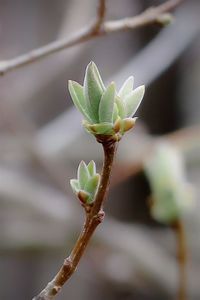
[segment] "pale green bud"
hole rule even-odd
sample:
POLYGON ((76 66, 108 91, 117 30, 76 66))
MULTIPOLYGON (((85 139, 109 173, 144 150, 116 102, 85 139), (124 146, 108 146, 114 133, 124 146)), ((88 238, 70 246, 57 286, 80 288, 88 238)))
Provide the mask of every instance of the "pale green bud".
POLYGON ((131 120, 130 119, 135 113, 139 106, 144 95, 144 86, 141 86, 133 90, 134 79, 132 76, 127 79, 117 94, 114 82, 112 82, 106 89, 96 66, 92 61, 87 67, 86 70, 83 87, 74 81, 69 81, 69 88, 70 94, 75 105, 83 115, 85 120, 84 119, 83 125, 88 132, 93 134, 97 137, 101 134, 101 141, 103 136, 111 136, 115 141, 119 140, 124 133, 133 127, 135 123, 135 119, 131 120))
POLYGON ((95 198, 96 193, 98 189, 100 181, 100 176, 96 171, 96 166, 94 161, 90 161, 88 165, 85 164, 85 162, 81 161, 78 168, 77 175, 78 179, 71 179, 70 182, 73 192, 74 192, 82 203, 89 204, 93 202, 95 198))
POLYGON ((154 218, 159 221, 167 224, 171 224, 178 219, 193 206, 193 199, 190 187, 185 178, 184 164, 180 153, 172 146, 166 143, 161 143, 163 144, 159 144, 152 156, 148 158, 145 164, 145 172, 148 178, 150 185, 152 193, 151 213, 154 218))

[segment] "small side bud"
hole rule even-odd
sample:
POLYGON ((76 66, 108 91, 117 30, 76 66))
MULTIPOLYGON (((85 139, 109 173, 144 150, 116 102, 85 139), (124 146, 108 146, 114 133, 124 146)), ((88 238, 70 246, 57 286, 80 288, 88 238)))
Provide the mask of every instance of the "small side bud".
POLYGON ((114 124, 113 130, 114 128, 115 133, 118 133, 120 130, 121 124, 121 120, 119 117, 114 124))
POLYGON ((128 118, 124 119, 124 132, 125 132, 133 128, 136 122, 136 119, 138 118, 128 118))
POLYGON ((82 190, 80 190, 77 195, 80 201, 84 204, 86 204, 90 196, 89 193, 86 192, 82 190))

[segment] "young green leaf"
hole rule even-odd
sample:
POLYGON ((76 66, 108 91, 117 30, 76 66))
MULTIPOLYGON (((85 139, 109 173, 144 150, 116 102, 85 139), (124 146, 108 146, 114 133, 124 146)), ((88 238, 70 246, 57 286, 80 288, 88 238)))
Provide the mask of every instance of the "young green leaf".
POLYGON ((75 106, 76 106, 79 111, 83 114, 87 121, 89 121, 91 124, 92 122, 92 121, 87 110, 84 96, 83 92, 83 88, 81 85, 74 81, 69 80, 68 85, 69 90, 70 94, 75 106))
POLYGON ((88 180, 85 186, 85 191, 94 196, 98 187, 100 180, 100 175, 98 174, 96 174, 88 180))
POLYGON ((115 98, 116 105, 117 103, 118 113, 119 117, 122 119, 126 117, 126 109, 124 103, 124 101, 120 98, 117 96, 115 98))
POLYGON ((90 161, 87 167, 89 172, 90 176, 94 176, 96 173, 96 166, 94 161, 92 161, 94 160, 90 161))
POLYGON ((104 91, 102 84, 98 76, 97 72, 97 68, 93 62, 92 62, 87 66, 84 81, 84 94, 86 99, 87 107, 87 108, 90 113, 90 118, 94 121, 92 122, 97 123, 99 122, 99 118, 98 113, 100 100, 104 91))
POLYGON ((87 182, 90 176, 89 177, 89 172, 86 165, 84 161, 81 161, 78 168, 78 177, 79 185, 81 189, 84 189, 85 185, 87 182))
POLYGON ((94 73, 96 77, 96 79, 101 87, 101 88, 104 92, 105 89, 105 86, 103 82, 98 69, 95 63, 93 62, 92 61, 94 73))
POLYGON ((78 192, 80 188, 79 183, 77 179, 71 179, 70 182, 71 187, 74 193, 78 193, 78 192))
POLYGON ((113 113, 112 122, 115 123, 118 118, 118 112, 119 114, 118 109, 118 108, 116 103, 114 103, 113 113))
POLYGON ((124 83, 121 88, 118 94, 119 97, 123 99, 124 99, 125 96, 130 93, 133 89, 134 81, 134 77, 132 76, 130 76, 124 83))
POLYGON ((112 122, 113 117, 113 113, 115 96, 115 84, 116 83, 112 82, 105 91, 102 96, 100 101, 99 108, 99 122, 112 122))
POLYGON ((142 100, 144 95, 145 89, 144 85, 142 86, 140 86, 127 95, 124 100, 126 111, 126 116, 129 117, 133 116, 137 110, 142 100))

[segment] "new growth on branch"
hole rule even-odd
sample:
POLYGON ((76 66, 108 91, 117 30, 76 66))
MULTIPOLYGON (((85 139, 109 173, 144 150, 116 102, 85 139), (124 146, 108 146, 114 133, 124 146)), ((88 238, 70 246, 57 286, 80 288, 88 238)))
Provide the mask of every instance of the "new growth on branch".
POLYGON ((83 125, 87 132, 95 136, 97 141, 102 144, 104 152, 104 161, 101 176, 96 171, 96 166, 94 161, 90 161, 87 165, 83 160, 79 165, 77 175, 77 179, 72 179, 70 182, 72 188, 85 210, 85 222, 79 237, 76 242, 69 256, 64 261, 62 266, 52 281, 48 283, 46 287, 32 300, 52 300, 75 271, 80 260, 97 226, 103 221, 104 217, 103 205, 108 191, 112 167, 117 144, 125 133, 135 125, 136 117, 132 118, 139 106, 144 96, 144 85, 133 90, 134 79, 132 76, 127 79, 122 86, 118 93, 116 90, 115 83, 111 82, 106 88, 95 63, 92 62, 87 66, 83 86, 74 81, 69 80, 69 90, 73 101, 78 110, 81 112, 84 118, 83 125))

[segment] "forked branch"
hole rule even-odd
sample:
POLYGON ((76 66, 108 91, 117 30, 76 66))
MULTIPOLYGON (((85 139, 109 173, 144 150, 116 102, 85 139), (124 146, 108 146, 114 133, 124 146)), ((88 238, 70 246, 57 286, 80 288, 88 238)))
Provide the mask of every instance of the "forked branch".
POLYGON ((183 0, 171 0, 167 1, 159 6, 150 8, 140 14, 136 16, 119 20, 110 21, 104 22, 104 20, 106 9, 105 2, 106 1, 102 0, 99 2, 99 6, 96 19, 92 24, 77 32, 67 38, 52 42, 44 46, 9 60, 0 61, 0 75, 3 75, 12 70, 17 69, 25 65, 30 64, 39 60, 52 54, 71 47, 81 43, 85 42, 94 38, 110 34, 115 32, 127 30, 131 30, 153 24, 158 23, 162 25, 165 21, 165 14, 169 12, 179 5, 183 0))

